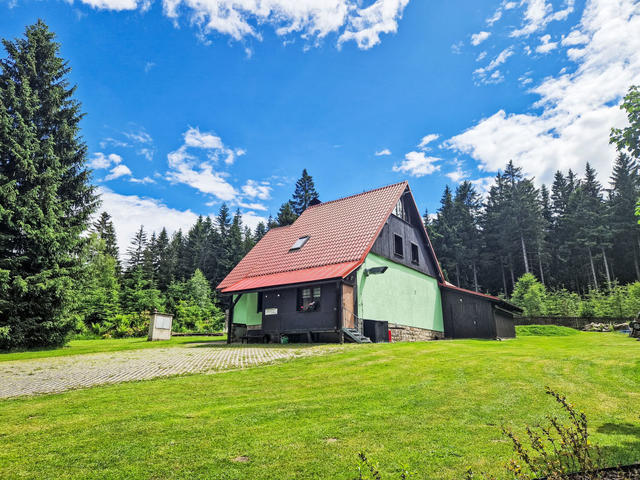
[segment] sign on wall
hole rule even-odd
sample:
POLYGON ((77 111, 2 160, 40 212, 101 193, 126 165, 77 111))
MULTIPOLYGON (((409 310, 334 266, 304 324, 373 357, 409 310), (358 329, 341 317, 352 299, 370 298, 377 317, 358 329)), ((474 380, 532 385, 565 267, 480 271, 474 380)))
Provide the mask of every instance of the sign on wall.
POLYGON ((265 315, 277 315, 278 313, 278 309, 276 308, 266 308, 265 311, 265 315))

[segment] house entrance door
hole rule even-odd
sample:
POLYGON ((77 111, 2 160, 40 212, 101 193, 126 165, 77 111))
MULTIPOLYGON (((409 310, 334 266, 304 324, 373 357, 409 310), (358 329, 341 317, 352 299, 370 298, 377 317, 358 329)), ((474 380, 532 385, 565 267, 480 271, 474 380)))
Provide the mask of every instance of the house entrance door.
POLYGON ((355 316, 354 307, 354 287, 349 285, 343 284, 342 289, 342 301, 343 327, 348 328, 356 328, 355 316))

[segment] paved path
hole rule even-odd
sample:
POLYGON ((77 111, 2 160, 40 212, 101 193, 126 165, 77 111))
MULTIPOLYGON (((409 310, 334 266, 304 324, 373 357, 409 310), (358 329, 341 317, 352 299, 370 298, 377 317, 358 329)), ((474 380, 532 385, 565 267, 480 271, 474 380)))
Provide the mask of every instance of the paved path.
POLYGON ((0 398, 56 392, 99 385, 191 373, 214 373, 225 370, 249 367, 298 356, 309 355, 329 351, 320 347, 236 346, 229 347, 218 345, 197 344, 188 346, 148 349, 13 361, 0 363, 0 398))

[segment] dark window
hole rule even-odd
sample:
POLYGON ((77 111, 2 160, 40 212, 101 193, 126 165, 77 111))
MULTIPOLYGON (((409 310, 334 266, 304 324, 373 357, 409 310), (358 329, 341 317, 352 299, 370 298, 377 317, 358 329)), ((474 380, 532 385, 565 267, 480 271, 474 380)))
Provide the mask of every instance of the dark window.
POLYGON ((262 292, 258 292, 257 295, 257 313, 261 313, 263 310, 263 294, 262 292))
POLYGON ((309 240, 310 236, 303 236, 298 239, 290 249, 289 251, 295 251, 301 249, 306 243, 309 240))
POLYGON ((403 257, 403 240, 401 236, 396 234, 394 234, 394 253, 396 256, 403 257))
POLYGON ((305 288, 299 288, 297 294, 298 301, 297 310, 303 312, 310 312, 319 310, 320 306, 321 288, 319 287, 307 287, 305 288))
POLYGON ((419 264, 419 249, 417 244, 411 243, 411 262, 417 265, 419 264))

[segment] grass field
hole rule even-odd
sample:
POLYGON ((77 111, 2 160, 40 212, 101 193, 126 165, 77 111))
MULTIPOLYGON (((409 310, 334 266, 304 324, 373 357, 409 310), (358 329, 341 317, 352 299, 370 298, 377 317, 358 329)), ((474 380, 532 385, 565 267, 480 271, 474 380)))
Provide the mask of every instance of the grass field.
POLYGON ((640 343, 615 333, 580 333, 569 336, 525 336, 504 342, 464 340, 409 344, 382 344, 351 346, 342 352, 294 360, 275 365, 211 375, 197 375, 115 385, 46 396, 0 401, 0 478, 59 478, 144 479, 189 478, 226 479, 354 479, 357 453, 362 450, 379 463, 385 479, 394 478, 393 472, 403 463, 420 478, 461 479, 467 467, 505 477, 504 466, 512 451, 500 432, 500 425, 511 425, 515 430, 544 420, 545 415, 556 411, 553 400, 543 393, 545 384, 562 392, 589 416, 594 442, 600 444, 611 463, 640 462, 640 343))
POLYGON ((209 342, 210 341, 222 342, 226 341, 226 336, 187 336, 183 337, 174 337, 170 340, 164 341, 149 342, 146 338, 138 338, 74 340, 70 341, 66 346, 56 349, 33 350, 21 352, 0 353, 0 362, 39 358, 53 357, 105 352, 114 352, 126 350, 132 350, 173 346, 191 343, 209 342))

